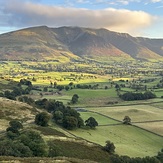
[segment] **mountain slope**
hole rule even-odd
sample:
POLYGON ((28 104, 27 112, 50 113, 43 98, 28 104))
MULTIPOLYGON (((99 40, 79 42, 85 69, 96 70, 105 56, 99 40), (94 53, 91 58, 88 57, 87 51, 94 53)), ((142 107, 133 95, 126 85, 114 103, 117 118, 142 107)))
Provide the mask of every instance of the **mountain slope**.
POLYGON ((69 61, 72 59, 78 59, 83 58, 94 59, 104 61, 111 59, 124 59, 128 60, 135 59, 143 59, 148 60, 152 59, 157 60, 163 59, 163 39, 158 39, 138 38, 130 36, 129 34, 113 32, 105 29, 95 29, 75 27, 67 27, 53 28, 49 28, 45 26, 36 27, 24 29, 17 31, 4 34, 0 35, 0 59, 3 60, 7 59, 8 60, 57 60, 62 62, 69 61))
POLYGON ((71 53, 65 45, 64 45, 55 38, 56 35, 50 28, 46 27, 37 27, 35 28, 31 28, 5 34, 1 35, 0 38, 0 58, 2 59, 17 60, 36 60, 34 59, 40 60, 44 59, 59 60, 67 60, 70 58, 79 58, 71 53))

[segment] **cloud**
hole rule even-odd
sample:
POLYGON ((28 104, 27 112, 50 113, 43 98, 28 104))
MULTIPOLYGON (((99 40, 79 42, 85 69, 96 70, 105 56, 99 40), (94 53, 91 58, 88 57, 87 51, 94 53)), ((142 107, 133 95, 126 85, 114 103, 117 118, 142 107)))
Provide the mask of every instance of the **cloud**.
POLYGON ((152 3, 162 2, 162 0, 151 0, 152 3))
POLYGON ((53 27, 66 26, 77 26, 97 28, 108 28, 106 29, 122 32, 127 32, 131 33, 131 34, 139 29, 147 27, 153 22, 155 18, 147 13, 140 11, 133 11, 121 9, 117 9, 109 8, 101 10, 94 10, 78 8, 68 7, 67 8, 58 6, 52 6, 44 5, 37 3, 27 2, 23 3, 17 0, 11 0, 13 1, 8 0, 3 7, 3 24, 1 20, 0 24, 3 25, 17 27, 23 27, 41 25, 45 25, 53 27))

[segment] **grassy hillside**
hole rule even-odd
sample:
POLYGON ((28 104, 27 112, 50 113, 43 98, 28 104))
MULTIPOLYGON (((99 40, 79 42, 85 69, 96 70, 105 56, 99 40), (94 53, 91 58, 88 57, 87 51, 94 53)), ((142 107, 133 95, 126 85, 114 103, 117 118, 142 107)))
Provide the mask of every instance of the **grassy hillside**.
MULTIPOLYGON (((134 126, 127 125, 123 125, 118 121, 110 119, 107 115, 110 116, 105 110, 105 114, 102 107, 96 110, 97 111, 98 110, 100 114, 87 112, 81 113, 82 116, 86 121, 87 117, 93 116, 91 117, 93 117, 98 121, 99 125, 96 129, 88 130, 81 129, 74 131, 70 132, 77 136, 98 144, 104 145, 107 140, 113 141, 116 147, 116 153, 120 155, 127 155, 131 157, 144 157, 148 155, 152 156, 156 155, 157 151, 161 149, 162 147, 163 142, 163 138, 162 137, 134 126)), ((121 115, 118 113, 117 111, 117 115, 121 115)), ((154 132, 157 130, 153 131, 154 132)))
POLYGON ((23 103, 15 101, 0 97, 0 129, 2 131, 6 130, 6 129, 9 125, 9 121, 16 119, 21 121, 22 123, 26 124, 30 123, 34 121, 34 118, 37 113, 39 113, 39 111, 31 106, 25 103, 23 103))
MULTIPOLYGON (((110 162, 109 159, 109 154, 105 151, 103 151, 101 146, 88 142, 85 140, 76 138, 71 134, 68 131, 64 130, 56 125, 55 126, 53 122, 50 122, 48 127, 44 127, 38 126, 33 123, 35 118, 35 115, 41 111, 28 105, 27 104, 16 101, 9 100, 4 98, 0 98, 0 140, 5 134, 6 128, 9 127, 9 121, 16 119, 20 121, 23 125, 24 127, 22 131, 23 132, 27 130, 33 130, 39 132, 45 141, 50 144, 55 144, 55 148, 57 149, 57 156, 61 156, 54 159, 48 158, 47 159, 43 158, 14 158, 15 162, 16 160, 20 160, 20 162, 40 162, 41 159, 42 161, 43 162, 76 162, 81 163, 90 162, 101 162, 106 163, 110 162)), ((9 162, 14 159, 11 157, 5 157, 1 156, 0 161, 9 161, 9 162)))

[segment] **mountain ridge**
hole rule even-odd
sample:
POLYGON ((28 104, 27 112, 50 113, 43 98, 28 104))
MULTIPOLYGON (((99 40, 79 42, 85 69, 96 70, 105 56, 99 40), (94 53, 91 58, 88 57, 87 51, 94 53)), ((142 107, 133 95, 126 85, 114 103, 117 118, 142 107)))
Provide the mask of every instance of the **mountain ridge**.
POLYGON ((117 59, 115 58, 131 60, 135 59, 144 60, 163 60, 163 39, 154 39, 139 37, 134 37, 126 33, 121 33, 110 31, 104 28, 98 29, 87 28, 75 27, 66 27, 50 28, 46 26, 40 26, 36 27, 32 27, 19 30, 3 34, 0 35, 0 59, 3 60, 50 60, 69 61, 72 59, 76 59, 85 58, 99 60, 99 59, 104 60, 117 59))

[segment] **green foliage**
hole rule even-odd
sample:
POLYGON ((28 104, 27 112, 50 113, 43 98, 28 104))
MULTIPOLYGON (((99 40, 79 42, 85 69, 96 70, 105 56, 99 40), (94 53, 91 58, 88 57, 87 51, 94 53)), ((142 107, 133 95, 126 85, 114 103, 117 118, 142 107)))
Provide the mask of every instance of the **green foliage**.
POLYGON ((26 79, 21 79, 19 83, 21 84, 19 85, 23 85, 32 86, 32 82, 26 79))
POLYGON ((110 153, 114 153, 115 151, 115 147, 113 143, 112 142, 108 140, 107 142, 106 140, 106 144, 103 148, 104 150, 110 153))
POLYGON ((163 162, 163 148, 159 153, 158 151, 158 155, 155 157, 161 162, 163 162))
POLYGON ((73 116, 65 116, 63 119, 63 127, 65 127, 67 129, 71 130, 77 128, 78 124, 78 122, 77 118, 76 118, 73 116))
MULTIPOLYGON (((75 110, 68 106, 69 107, 65 107, 63 103, 59 101, 57 101, 51 100, 43 99, 35 102, 35 104, 41 107, 46 109, 49 112, 53 114, 53 118, 57 124, 62 125, 64 128, 71 129, 71 130, 75 128, 80 127, 84 125, 82 118, 81 118, 79 113, 75 110)), ((38 121, 38 116, 35 120, 35 122, 38 121)))
POLYGON ((98 126, 98 122, 94 119, 96 118, 90 117, 85 121, 87 127, 88 126, 91 128, 96 128, 94 127, 98 126))
POLYGON ((56 88, 60 91, 64 89, 64 86, 60 85, 57 85, 56 88))
POLYGON ((48 87, 44 87, 43 90, 45 92, 49 91, 48 90, 48 87))
POLYGON ((19 140, 22 143, 26 146, 29 147, 32 152, 32 155, 35 156, 47 156, 48 154, 48 148, 46 144, 40 135, 40 134, 34 131, 30 130, 31 131, 27 131, 20 135, 19 140))
POLYGON ((31 98, 27 96, 20 96, 18 99, 19 101, 24 102, 31 105, 32 104, 34 103, 34 100, 31 98))
POLYGON ((12 140, 8 140, 6 139, 2 141, 0 141, 0 156, 8 156, 23 157, 28 157, 32 156, 32 153, 28 146, 27 146, 22 143, 18 141, 14 142, 12 140))
POLYGON ((58 110, 54 112, 53 115, 54 120, 55 118, 56 123, 59 123, 57 124, 62 123, 63 117, 63 113, 60 111, 58 110))
POLYGON ((15 133, 15 134, 19 134, 19 130, 23 128, 23 125, 17 120, 13 120, 9 122, 10 128, 9 126, 6 130, 8 133, 9 131, 15 133))
POLYGON ((48 102, 49 101, 45 98, 43 99, 42 99, 35 101, 36 106, 41 108, 45 108, 48 102))
POLYGON ((143 94, 144 93, 137 93, 129 92, 125 93, 122 95, 120 95, 121 98, 126 101, 139 100, 144 100, 149 99, 156 98, 156 95, 153 93, 149 91, 147 91, 143 94))
POLYGON ((78 101, 79 96, 76 94, 75 93, 72 97, 71 102, 72 104, 76 104, 78 101))
POLYGON ((14 131, 12 127, 12 129, 8 128, 6 129, 7 131, 6 136, 8 136, 6 137, 12 140, 13 140, 18 137, 19 133, 16 129, 16 132, 15 129, 14 131))
POLYGON ((19 130, 23 128, 23 125, 17 120, 13 120, 9 122, 9 124, 11 127, 16 129, 19 130))
POLYGON ((48 143, 49 151, 48 156, 51 157, 61 156, 62 154, 61 150, 58 146, 53 143, 53 141, 49 141, 48 143))
POLYGON ((4 97, 5 97, 12 100, 16 100, 16 99, 15 95, 11 92, 7 90, 7 91, 4 92, 4 97))
POLYGON ((129 116, 125 116, 123 120, 123 123, 128 125, 131 124, 131 118, 129 116))
POLYGON ((48 126, 48 123, 50 119, 50 116, 47 114, 49 113, 43 112, 38 114, 35 116, 35 122, 37 125, 44 126, 48 126))

